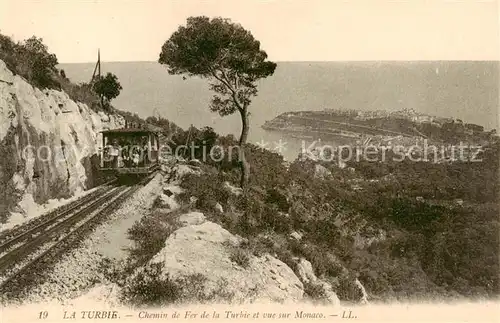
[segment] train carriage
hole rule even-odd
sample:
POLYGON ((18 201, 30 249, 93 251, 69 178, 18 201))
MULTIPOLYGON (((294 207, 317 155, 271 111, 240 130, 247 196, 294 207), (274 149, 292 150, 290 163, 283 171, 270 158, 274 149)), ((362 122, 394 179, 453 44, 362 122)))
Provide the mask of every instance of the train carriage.
POLYGON ((106 130, 101 132, 102 136, 102 143, 100 167, 102 172, 106 175, 113 175, 120 179, 134 179, 146 176, 159 168, 158 153, 160 149, 158 133, 147 129, 135 128, 121 128, 123 129, 106 130))

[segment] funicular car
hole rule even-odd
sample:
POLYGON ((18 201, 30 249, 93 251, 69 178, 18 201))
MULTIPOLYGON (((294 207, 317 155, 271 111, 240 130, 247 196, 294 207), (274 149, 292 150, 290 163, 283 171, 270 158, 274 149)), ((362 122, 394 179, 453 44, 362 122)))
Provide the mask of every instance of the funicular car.
POLYGON ((102 146, 100 158, 100 163, 101 171, 107 175, 113 175, 122 179, 144 177, 158 169, 159 167, 158 153, 160 149, 158 133, 147 129, 137 128, 120 128, 122 129, 106 130, 101 132, 102 136, 102 146))

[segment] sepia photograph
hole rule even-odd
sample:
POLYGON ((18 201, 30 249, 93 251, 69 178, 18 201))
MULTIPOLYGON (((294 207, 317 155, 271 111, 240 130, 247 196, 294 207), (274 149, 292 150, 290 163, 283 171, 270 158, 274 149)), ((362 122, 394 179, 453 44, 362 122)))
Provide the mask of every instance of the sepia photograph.
POLYGON ((0 322, 162 321, 217 322, 320 321, 327 322, 491 322, 500 320, 500 9, 499 1, 281 0, 0 0, 0 322))

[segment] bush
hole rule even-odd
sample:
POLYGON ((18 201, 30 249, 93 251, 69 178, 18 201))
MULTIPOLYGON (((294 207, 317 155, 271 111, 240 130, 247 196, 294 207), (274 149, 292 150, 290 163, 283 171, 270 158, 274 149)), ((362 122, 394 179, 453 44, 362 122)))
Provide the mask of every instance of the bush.
POLYGON ((339 279, 339 284, 336 293, 340 300, 353 302, 357 302, 362 296, 361 292, 354 282, 354 281, 353 277, 345 276, 346 277, 341 277, 341 279, 339 279))
POLYGON ((135 242, 135 246, 131 251, 131 257, 139 263, 143 263, 149 260, 165 246, 165 242, 168 237, 176 228, 173 224, 166 221, 158 211, 153 211, 153 213, 147 216, 142 217, 140 221, 136 222, 128 231, 129 238, 135 242))
POLYGON ((182 289, 182 293, 181 302, 189 304, 198 303, 196 304, 217 303, 230 303, 234 300, 235 294, 230 288, 228 282, 225 278, 221 278, 216 281, 216 287, 210 290, 205 288, 207 278, 201 274, 193 274, 177 280, 178 284, 182 289))
POLYGON ((199 304, 221 302, 229 302, 233 301, 235 294, 230 289, 227 280, 221 278, 216 282, 217 286, 211 290, 207 290, 205 286, 207 278, 201 274, 193 274, 175 279, 167 274, 163 276, 164 268, 164 263, 153 263, 146 266, 132 278, 125 283, 121 292, 120 299, 126 303, 139 307, 155 307, 165 306, 170 304, 193 303, 199 304))
POLYGON ((14 43, 9 37, 1 36, 0 58, 5 59, 7 65, 13 72, 22 76, 35 86, 42 88, 54 88, 59 89, 60 85, 58 80, 59 74, 56 67, 58 63, 57 58, 54 54, 48 52, 48 49, 41 38, 33 36, 21 43, 14 43))
POLYGON ((315 301, 320 301, 325 300, 326 296, 327 296, 323 286, 320 284, 315 283, 311 282, 305 282, 307 283, 303 283, 304 289, 305 294, 311 299, 315 301))
POLYGON ((220 175, 212 173, 206 173, 199 176, 198 175, 190 174, 186 175, 180 186, 184 191, 178 195, 178 198, 185 203, 189 202, 190 197, 194 196, 198 198, 196 202, 196 208, 208 212, 213 212, 215 206, 218 201, 224 208, 227 204, 231 194, 224 186, 224 180, 220 175))
POLYGON ((101 109, 99 102, 99 99, 96 93, 94 93, 89 83, 81 83, 77 84, 71 83, 71 81, 67 79, 63 79, 60 83, 62 88, 69 96, 73 101, 80 102, 87 104, 92 110, 96 111, 100 111, 101 109))
POLYGON ((182 287, 179 283, 168 276, 162 276, 163 268, 164 267, 163 263, 154 263, 143 267, 143 271, 140 272, 128 282, 122 291, 121 300, 136 306, 163 306, 177 302, 182 295, 182 287))

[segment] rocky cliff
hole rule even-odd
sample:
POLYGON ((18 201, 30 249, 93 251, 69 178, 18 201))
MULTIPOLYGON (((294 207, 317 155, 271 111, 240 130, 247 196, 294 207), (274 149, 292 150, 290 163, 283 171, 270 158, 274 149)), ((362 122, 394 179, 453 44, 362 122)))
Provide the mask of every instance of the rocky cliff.
POLYGON ((5 63, 0 60, 0 186, 2 190, 0 194, 0 230, 5 229, 36 215, 40 210, 41 205, 53 199, 68 198, 93 186, 97 161, 98 146, 100 142, 99 131, 121 127, 125 124, 122 117, 93 111, 85 104, 72 101, 65 92, 54 90, 41 90, 32 86, 24 79, 8 70, 5 63))
POLYGON ((301 281, 287 265, 268 254, 259 257, 245 253, 239 248, 242 242, 241 238, 224 229, 220 225, 206 220, 204 214, 197 212, 191 212, 180 216, 178 220, 182 226, 167 238, 164 248, 150 261, 154 264, 159 263, 164 266, 164 274, 176 279, 197 276, 202 278, 198 285, 202 294, 207 295, 213 295, 219 301, 228 301, 236 303, 242 303, 260 301, 273 301, 282 302, 303 300, 303 287, 301 281), (218 299, 221 295, 225 295, 225 299, 218 299))

